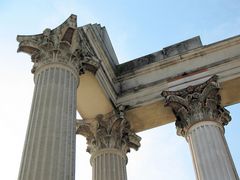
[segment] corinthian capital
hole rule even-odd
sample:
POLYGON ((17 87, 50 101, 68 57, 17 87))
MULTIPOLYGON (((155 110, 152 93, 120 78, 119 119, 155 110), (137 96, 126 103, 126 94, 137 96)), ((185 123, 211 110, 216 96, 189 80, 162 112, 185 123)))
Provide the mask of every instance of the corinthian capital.
POLYGON ((178 135, 185 135, 189 127, 195 123, 201 121, 210 121, 208 120, 216 121, 224 125, 228 124, 231 119, 228 112, 225 108, 221 106, 221 98, 219 92, 219 85, 217 82, 217 76, 214 76, 204 83, 194 86, 190 86, 184 89, 177 91, 163 91, 161 95, 165 97, 165 105, 171 107, 173 112, 176 117, 176 123, 177 131, 178 135))
POLYGON ((77 27, 77 18, 75 15, 71 15, 65 22, 56 28, 52 30, 48 28, 44 30, 42 34, 34 35, 18 35, 16 40, 20 43, 19 45, 18 52, 24 52, 30 55, 34 64, 32 71, 34 74, 36 70, 44 65, 48 64, 55 63, 66 65, 75 70, 77 74, 83 73, 83 64, 89 61, 99 63, 99 61, 93 56, 95 55, 90 46, 84 34, 79 31, 77 27))
POLYGON ((91 153, 91 154, 99 150, 108 148, 121 150, 121 151, 125 153, 130 152, 130 148, 136 149, 137 151, 140 146, 140 142, 141 138, 138 136, 132 131, 131 131, 129 122, 125 119, 123 111, 119 110, 118 111, 114 111, 106 115, 98 115, 93 121, 79 120, 77 123, 77 134, 80 134, 86 137, 88 146, 87 148, 87 152, 91 153))

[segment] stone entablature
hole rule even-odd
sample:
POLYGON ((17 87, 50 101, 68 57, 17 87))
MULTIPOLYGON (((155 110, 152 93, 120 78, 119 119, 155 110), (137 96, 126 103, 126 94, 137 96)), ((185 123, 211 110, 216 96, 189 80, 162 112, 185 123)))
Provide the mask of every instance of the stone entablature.
POLYGON ((203 46, 201 40, 199 36, 192 38, 164 48, 162 50, 149 54, 145 56, 134 59, 135 60, 128 61, 122 64, 117 65, 117 70, 116 72, 118 76, 121 76, 127 73, 133 73, 131 72, 138 70, 136 69, 140 69, 145 66, 151 64, 155 62, 161 61, 168 58, 172 57, 176 55, 183 54, 192 50, 199 48, 203 46))
MULTIPOLYGON (((219 77, 219 82, 223 88, 219 91, 222 98, 222 106, 229 105, 240 102, 240 66, 240 55, 239 51, 240 45, 240 36, 233 37, 219 42, 208 45, 202 45, 200 37, 196 37, 165 48, 162 50, 123 64, 118 64, 118 62, 109 38, 106 29, 98 24, 89 24, 78 28, 75 21, 77 16, 72 15, 67 21, 57 28, 52 30, 47 29, 42 34, 31 36, 18 36, 18 41, 20 42, 19 51, 28 53, 33 56, 34 66, 33 71, 39 68, 43 62, 38 60, 39 54, 44 54, 43 57, 55 54, 69 57, 68 65, 75 63, 74 68, 69 65, 73 70, 77 67, 76 73, 80 74, 84 71, 90 71, 93 75, 96 81, 86 82, 91 78, 87 78, 89 73, 85 73, 84 78, 88 80, 81 84, 90 89, 98 89, 98 92, 90 94, 87 88, 83 91, 80 83, 78 90, 78 111, 86 119, 93 118, 100 114, 107 114, 120 105, 129 106, 125 114, 134 131, 138 132, 172 122, 176 119, 169 108, 164 108, 164 98, 160 95, 162 91, 173 91, 183 89, 190 85, 201 84, 216 73, 219 77), (52 54, 45 53, 46 46, 62 46, 52 54), (100 112, 96 107, 90 110, 97 102, 102 102, 105 106, 104 112, 100 112), (64 48, 70 44, 71 51, 66 53, 64 48), (84 98, 88 99, 86 105, 79 100, 84 98), (98 100, 95 94, 100 98, 99 91, 102 98, 98 100), (157 113, 154 109, 161 109, 157 113), (72 43, 70 41, 72 35, 72 43), (129 68, 132 70, 130 73, 129 68)), ((57 58, 61 61, 62 58, 57 58)))
POLYGON ((90 161, 92 166, 93 180, 127 180, 126 166, 127 162, 127 154, 131 148, 138 150, 141 138, 135 133, 170 122, 176 119, 177 134, 184 136, 189 143, 198 180, 227 179, 239 179, 224 136, 224 127, 231 119, 228 111, 222 106, 240 101, 239 89, 240 85, 240 56, 239 52, 240 44, 240 36, 207 46, 203 46, 199 37, 194 38, 163 49, 163 50, 125 64, 119 65, 105 29, 98 25, 88 25, 77 28, 76 15, 71 15, 63 24, 53 30, 45 29, 42 34, 30 36, 18 36, 19 46, 18 51, 30 54, 34 64, 33 71, 35 78, 35 88, 29 122, 18 180, 33 179, 37 180, 48 179, 75 179, 75 163, 76 133, 86 137, 88 146, 87 150, 91 155, 90 161), (76 120, 76 108, 84 120, 76 120), (170 106, 170 109, 163 105, 163 98, 167 99, 165 105, 170 106), (221 104, 221 96, 225 100, 221 104), (220 79, 220 85, 216 80, 220 79))
MULTIPOLYGON (((145 56, 123 64, 117 64, 113 49, 109 47, 111 43, 106 37, 106 29, 95 24, 93 25, 87 25, 82 28, 97 57, 101 60, 100 66, 96 72, 95 75, 100 87, 106 96, 106 100, 110 102, 114 108, 120 105, 128 106, 126 117, 129 121, 133 130, 137 132, 152 128, 172 122, 176 119, 169 108, 164 107, 164 98, 160 95, 162 91, 173 91, 182 89, 192 85, 200 84, 204 82, 216 73, 219 77, 219 84, 223 87, 219 92, 222 98, 222 106, 225 106, 240 102, 240 91, 237 90, 240 88, 240 54, 238 49, 240 48, 240 35, 226 40, 208 45, 202 45, 200 38, 198 37, 187 40, 165 48, 161 51, 145 56), (155 109, 160 109, 157 113, 155 109)), ((79 109, 80 114, 84 114, 84 119, 93 118, 100 114, 104 114, 109 113, 112 109, 103 113, 96 111, 96 113, 89 113, 87 108, 83 110, 84 104, 79 109)), ((96 99, 88 97, 88 107, 93 107, 96 99)), ((82 97, 86 97, 88 93, 82 93, 82 97)))

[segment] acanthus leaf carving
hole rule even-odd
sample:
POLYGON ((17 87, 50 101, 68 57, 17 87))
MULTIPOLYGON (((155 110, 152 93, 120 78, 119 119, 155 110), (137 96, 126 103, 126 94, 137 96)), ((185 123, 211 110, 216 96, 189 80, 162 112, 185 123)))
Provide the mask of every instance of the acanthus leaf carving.
POLYGON ((71 15, 65 22, 56 28, 52 30, 48 28, 44 30, 42 34, 26 36, 21 36, 23 35, 17 37, 19 44, 18 52, 23 52, 28 53, 31 57, 34 64, 32 69, 32 73, 35 73, 37 69, 47 64, 54 63, 59 63, 70 66, 78 75, 84 73, 84 69, 87 69, 89 64, 95 68, 94 71, 98 68, 100 64, 100 60, 97 59, 95 53, 90 45, 86 36, 84 32, 81 28, 77 28, 77 23, 75 15, 71 15))
POLYGON ((217 81, 217 76, 210 77, 210 79, 203 83, 198 85, 188 87, 184 89, 177 91, 165 91, 161 93, 165 98, 165 105, 171 107, 173 112, 176 117, 176 125, 178 134, 184 136, 190 126, 197 122, 207 120, 211 120, 216 121, 222 124, 222 125, 226 125, 231 119, 228 112, 225 108, 221 106, 221 98, 219 92, 220 87, 217 81))
POLYGON ((114 111, 110 113, 104 116, 105 115, 98 115, 94 120, 90 122, 86 122, 86 120, 77 121, 79 122, 77 128, 77 134, 80 134, 86 137, 88 146, 87 151, 88 152, 92 154, 93 153, 99 150, 104 149, 110 148, 111 149, 117 149, 125 153, 130 152, 130 148, 136 149, 137 151, 140 146, 140 142, 141 138, 134 133, 130 128, 130 124, 129 123, 125 118, 122 111, 114 111))

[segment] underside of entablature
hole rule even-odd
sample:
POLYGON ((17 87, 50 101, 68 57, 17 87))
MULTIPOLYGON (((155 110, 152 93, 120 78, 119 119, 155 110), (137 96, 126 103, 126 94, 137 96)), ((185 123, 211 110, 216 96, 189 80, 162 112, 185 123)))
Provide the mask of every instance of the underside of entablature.
MULTIPOLYGON (((99 114, 104 114, 108 113, 118 106, 123 105, 127 107, 126 116, 130 122, 134 131, 138 132, 173 122, 175 118, 170 109, 164 106, 163 96, 160 95, 163 90, 178 90, 191 85, 195 85, 203 82, 214 75, 218 75, 221 86, 222 105, 226 106, 240 102, 240 55, 239 51, 240 47, 240 37, 236 36, 207 46, 202 46, 199 38, 191 40, 197 44, 188 50, 184 49, 184 43, 181 44, 180 50, 176 51, 170 46, 171 51, 166 48, 164 52, 154 53, 143 58, 139 58, 128 63, 112 66, 112 63, 108 63, 110 59, 101 49, 101 43, 95 43, 94 48, 102 59, 101 65, 95 74, 88 73, 80 77, 80 85, 78 91, 78 110, 84 119, 89 119, 94 118, 99 114), (156 59, 149 60, 148 57, 153 58, 153 55, 156 59), (167 57, 167 52, 173 54, 167 57), (165 59, 160 56, 160 54, 165 55, 165 59)), ((87 34, 94 45, 93 34, 87 34)), ((174 47, 179 49, 179 46, 174 47)))
MULTIPOLYGON (((126 113, 126 117, 130 120, 131 126, 135 132, 139 132, 156 127, 170 123, 175 121, 175 117, 172 112, 170 108, 165 106, 163 98, 151 103, 142 105, 128 110, 126 113)), ((223 106, 228 106, 233 104, 240 103, 240 77, 233 79, 222 82, 220 84, 221 89, 220 92, 221 97, 223 106)))
POLYGON ((122 93, 117 100, 117 104, 128 105, 129 110, 126 114, 132 125, 133 129, 137 132, 163 125, 175 121, 175 117, 170 109, 164 106, 164 101, 161 92, 165 90, 179 90, 194 85, 201 84, 209 78, 215 75, 218 75, 221 89, 220 92, 222 100, 222 105, 226 106, 238 103, 240 102, 240 55, 239 51, 240 47, 240 38, 238 37, 231 38, 224 41, 203 47, 177 57, 170 58, 164 62, 156 62, 151 65, 146 66, 145 68, 139 69, 134 72, 130 72, 125 75, 120 77, 122 93))

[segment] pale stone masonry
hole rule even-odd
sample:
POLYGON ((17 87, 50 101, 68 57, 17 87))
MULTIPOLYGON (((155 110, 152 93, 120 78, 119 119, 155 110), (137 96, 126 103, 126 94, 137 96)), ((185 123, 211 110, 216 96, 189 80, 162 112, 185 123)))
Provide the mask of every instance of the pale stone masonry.
POLYGON ((130 148, 137 150, 140 146, 140 142, 141 138, 131 131, 129 123, 124 116, 124 107, 119 107, 118 109, 104 116, 102 115, 97 116, 94 120, 89 121, 83 120, 78 121, 77 126, 77 134, 81 134, 86 137, 88 146, 87 150, 91 155, 91 160, 90 160, 93 170, 93 180, 127 180, 127 174, 126 170, 127 158, 126 153, 130 152, 130 148))
POLYGON ((75 134, 76 114, 76 101, 77 89, 79 81, 79 74, 81 67, 77 55, 77 49, 73 45, 72 37, 76 34, 76 17, 73 16, 66 21, 64 25, 54 30, 46 29, 41 35, 29 36, 18 36, 17 40, 20 42, 19 51, 27 53, 31 55, 34 66, 32 71, 34 74, 35 88, 29 122, 19 175, 18 180, 55 180, 66 179, 71 180, 75 179, 75 144, 76 138, 75 134))
POLYGON ((224 106, 240 103, 240 35, 222 41, 207 45, 203 45, 199 36, 189 39, 167 47, 161 50, 135 59, 120 65, 105 27, 98 24, 93 24, 77 27, 77 15, 71 15, 64 23, 54 29, 45 29, 41 34, 25 36, 16 36, 19 43, 18 51, 30 54, 33 64, 32 72, 34 76, 35 87, 29 121, 19 174, 18 180, 75 180, 75 170, 76 134, 81 134, 87 138, 87 151, 91 154, 92 176, 93 180, 127 180, 127 154, 131 148, 138 150, 141 138, 135 133, 176 121, 178 135, 184 136, 190 147, 196 172, 197 180, 235 180, 239 179, 224 136, 224 126, 232 119, 224 106), (81 116, 83 120, 76 120, 76 109, 81 116), (164 105, 166 100, 168 106, 164 105))
POLYGON ((217 76, 214 76, 204 83, 194 86, 190 86, 184 89, 176 91, 165 91, 161 93, 166 99, 166 105, 171 107, 176 117, 177 134, 185 137, 190 147, 197 177, 198 180, 237 180, 239 179, 230 153, 224 136, 224 125, 227 125, 231 118, 228 111, 225 108, 221 107, 221 98, 219 94, 219 85, 217 82, 217 76))

